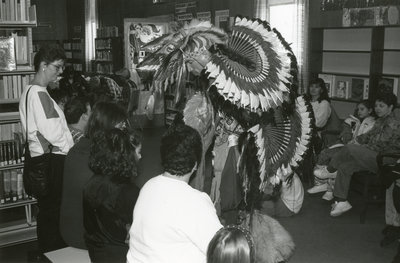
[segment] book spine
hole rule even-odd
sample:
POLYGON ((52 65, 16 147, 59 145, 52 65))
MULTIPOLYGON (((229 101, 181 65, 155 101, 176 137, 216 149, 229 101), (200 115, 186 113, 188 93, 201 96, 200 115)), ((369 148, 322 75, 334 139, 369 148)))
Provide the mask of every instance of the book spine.
POLYGON ((11 174, 9 170, 4 170, 3 173, 4 190, 5 202, 7 202, 11 201, 11 174))
POLYGON ((0 204, 4 204, 5 203, 5 199, 4 184, 4 180, 3 171, 0 171, 0 204))
POLYGON ((369 79, 365 79, 364 82, 363 97, 364 100, 369 98, 369 79))
POLYGON ((11 171, 10 169, 11 177, 11 201, 16 202, 18 199, 18 175, 16 169, 12 169, 11 171))
POLYGON ((23 175, 21 169, 17 169, 17 191, 18 199, 25 199, 24 196, 23 179, 23 175))

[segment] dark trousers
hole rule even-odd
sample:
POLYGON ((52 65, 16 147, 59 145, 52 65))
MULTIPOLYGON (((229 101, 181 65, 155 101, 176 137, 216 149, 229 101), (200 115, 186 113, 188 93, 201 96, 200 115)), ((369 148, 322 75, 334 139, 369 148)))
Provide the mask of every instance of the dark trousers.
POLYGON ((62 192, 63 175, 65 155, 52 154, 51 161, 51 166, 49 176, 49 194, 38 199, 38 207, 39 209, 37 217, 37 234, 39 247, 39 251, 43 253, 61 248, 66 246, 61 236, 59 227, 60 217, 60 211, 62 192))
POLYGON ((347 199, 348 194, 350 186, 352 176, 354 172, 363 171, 368 171, 376 173, 378 169, 376 159, 377 153, 369 149, 362 145, 358 145, 348 144, 341 148, 341 149, 338 153, 334 155, 329 164, 331 166, 337 169, 337 175, 335 181, 334 192, 334 196, 345 199, 347 199))

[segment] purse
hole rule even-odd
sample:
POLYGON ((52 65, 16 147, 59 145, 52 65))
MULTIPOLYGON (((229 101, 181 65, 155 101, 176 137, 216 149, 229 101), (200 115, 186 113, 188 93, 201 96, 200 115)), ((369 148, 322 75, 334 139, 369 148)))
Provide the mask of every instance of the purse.
POLYGON ((23 174, 23 181, 25 190, 28 195, 38 198, 45 196, 49 193, 49 175, 51 167, 52 150, 53 146, 49 144, 50 153, 45 153, 42 155, 35 157, 31 157, 29 148, 28 137, 28 109, 27 104, 28 96, 30 89, 29 87, 26 97, 26 104, 25 102, 26 110, 26 139, 24 147, 24 154, 25 156, 23 174))

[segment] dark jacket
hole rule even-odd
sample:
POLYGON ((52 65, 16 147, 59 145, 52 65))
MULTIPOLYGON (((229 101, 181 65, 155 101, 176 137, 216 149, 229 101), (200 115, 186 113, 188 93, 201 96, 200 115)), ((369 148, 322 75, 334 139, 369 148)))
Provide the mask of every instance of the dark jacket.
POLYGON ((66 157, 64 167, 63 186, 62 201, 60 215, 60 230, 63 238, 69 246, 84 249, 86 249, 83 237, 84 230, 83 226, 82 203, 82 191, 84 186, 93 174, 88 165, 90 148, 90 140, 85 137, 73 146, 66 157))
POLYGON ((85 186, 83 193, 83 216, 85 231, 84 237, 89 253, 92 262, 126 262, 126 257, 129 247, 126 242, 129 229, 132 222, 133 209, 139 194, 139 188, 132 183, 121 184, 117 184, 111 181, 108 177, 100 175, 94 175, 85 186))

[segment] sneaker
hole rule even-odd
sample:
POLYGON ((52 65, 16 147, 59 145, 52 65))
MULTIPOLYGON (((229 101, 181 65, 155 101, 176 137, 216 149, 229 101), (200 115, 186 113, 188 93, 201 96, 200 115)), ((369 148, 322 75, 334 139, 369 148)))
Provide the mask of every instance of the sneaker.
POLYGON ((324 168, 314 170, 314 174, 317 178, 322 179, 331 179, 336 178, 337 172, 337 171, 330 173, 327 169, 327 167, 322 167, 324 168))
POLYGON ((334 217, 339 216, 348 211, 352 208, 351 204, 347 201, 344 201, 340 202, 335 202, 330 213, 331 216, 334 217))
POLYGON ((326 191, 324 195, 323 194, 322 199, 329 201, 333 200, 334 196, 333 197, 333 192, 331 191, 326 191))
POLYGON ((306 191, 310 194, 314 194, 322 192, 325 192, 327 190, 328 186, 328 184, 327 183, 323 183, 325 184, 316 185, 306 191))

